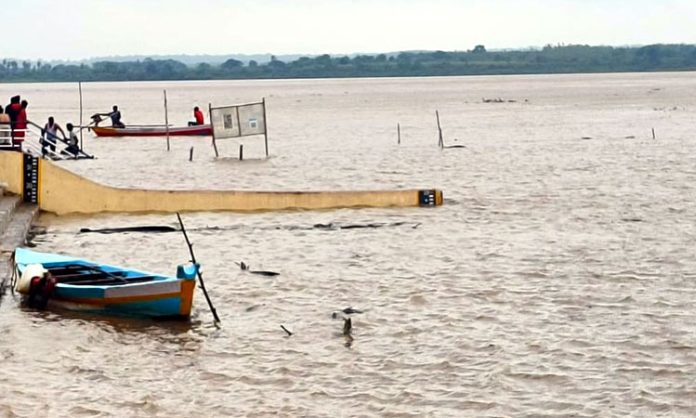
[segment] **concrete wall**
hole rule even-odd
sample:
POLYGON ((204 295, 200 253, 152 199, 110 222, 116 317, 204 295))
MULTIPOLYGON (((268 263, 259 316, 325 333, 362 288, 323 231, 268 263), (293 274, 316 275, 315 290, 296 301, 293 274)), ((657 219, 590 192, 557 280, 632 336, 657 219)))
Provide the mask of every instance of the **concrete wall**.
POLYGON ((23 154, 12 151, 0 151, 0 183, 4 183, 7 185, 6 190, 14 194, 21 195, 23 192, 23 154))
MULTIPOLYGON (((189 211, 259 211, 293 209, 322 209, 356 207, 400 207, 419 206, 418 190, 335 192, 254 192, 232 191, 180 191, 125 189, 105 186, 84 178, 62 168, 47 160, 40 160, 39 206, 43 210, 58 214, 112 212, 166 212, 189 211)), ((19 158, 19 174, 6 170, 7 174, 1 171, 0 181, 6 177, 11 179, 13 183, 17 181, 21 191, 21 154, 15 153, 19 158)), ((438 191, 436 197, 436 205, 442 204, 442 193, 438 191)), ((11 163, 16 169, 16 162, 11 163)))

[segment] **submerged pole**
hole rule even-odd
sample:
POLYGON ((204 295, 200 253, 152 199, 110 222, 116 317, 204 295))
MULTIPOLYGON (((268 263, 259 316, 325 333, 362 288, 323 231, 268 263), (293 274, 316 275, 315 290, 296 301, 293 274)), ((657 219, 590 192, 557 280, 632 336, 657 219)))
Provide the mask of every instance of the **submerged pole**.
MULTIPOLYGON (((202 275, 199 268, 197 268, 197 274, 199 281, 200 285, 215 321, 216 324, 221 322, 213 305, 206 290, 202 275)), ((178 211, 176 214, 183 234, 187 244, 191 256, 191 260, 194 265, 198 265, 193 251, 193 245, 189 240, 182 220, 178 211)))
POLYGON ((170 151, 170 138, 169 133, 168 114, 167 97, 166 90, 164 90, 164 100, 165 120, 165 126, 167 142, 167 151, 170 151))
POLYGON ((398 142, 396 143, 400 144, 401 142, 400 128, 400 124, 398 122, 397 125, 397 130, 398 142))
POLYGON ((655 132, 654 128, 652 128, 652 138, 655 139, 656 139, 655 132))
POLYGON ((194 147, 192 146, 191 148, 190 146, 189 161, 193 161, 193 157, 194 147))
POLYGON ((444 148, 444 144, 441 126, 440 123, 439 113, 436 109, 436 114, 438 129, 438 133, 439 137, 438 141, 438 145, 440 148, 444 148))

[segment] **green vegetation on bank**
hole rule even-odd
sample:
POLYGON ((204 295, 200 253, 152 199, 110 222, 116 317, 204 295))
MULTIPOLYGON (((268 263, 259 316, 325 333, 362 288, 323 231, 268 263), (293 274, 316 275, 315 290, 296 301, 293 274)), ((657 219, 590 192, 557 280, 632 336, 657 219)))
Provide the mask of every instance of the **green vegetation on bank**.
POLYGON ((66 64, 52 65, 40 62, 18 61, 6 59, 0 61, 0 81, 9 82, 38 81, 116 81, 296 78, 369 77, 431 76, 565 73, 662 71, 696 70, 696 45, 671 45, 659 44, 640 47, 614 47, 575 45, 561 46, 547 46, 539 50, 487 51, 483 45, 478 45, 472 50, 464 52, 404 52, 394 55, 358 55, 353 57, 322 55, 314 57, 303 57, 290 62, 285 62, 272 58, 269 63, 260 64, 255 61, 244 62, 230 59, 219 65, 201 63, 194 66, 188 66, 176 60, 147 59, 127 62, 102 61, 91 64, 66 64))

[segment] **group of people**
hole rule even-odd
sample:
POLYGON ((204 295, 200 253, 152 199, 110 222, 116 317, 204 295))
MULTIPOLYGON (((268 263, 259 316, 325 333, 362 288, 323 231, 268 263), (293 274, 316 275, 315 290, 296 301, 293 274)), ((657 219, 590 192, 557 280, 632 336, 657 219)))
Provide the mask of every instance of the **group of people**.
MULTIPOLYGON (((112 127, 117 128, 126 128, 125 124, 121 121, 121 113, 117 105, 114 105, 111 112, 105 113, 99 113, 92 115, 91 119, 96 124, 102 121, 102 115, 111 119, 112 127)), ((202 125, 205 123, 203 114, 197 105, 193 110, 194 121, 188 121, 188 126, 202 125)))
POLYGON ((66 123, 67 135, 63 130, 55 121, 54 117, 50 116, 46 124, 42 130, 42 137, 41 141, 42 147, 42 154, 47 156, 49 148, 52 152, 56 152, 56 141, 59 139, 58 132, 60 132, 62 139, 69 145, 64 151, 74 156, 76 156, 80 151, 78 144, 79 142, 72 123, 66 123))
MULTIPOLYGON (((11 143, 13 148, 20 149, 25 136, 27 125, 27 112, 28 102, 18 95, 11 98, 9 104, 3 109, 0 105, 0 145, 11 143)), ((47 155, 50 151, 55 153, 57 141, 61 140, 67 143, 66 152, 76 156, 80 151, 79 142, 72 123, 66 123, 67 134, 56 121, 54 117, 50 116, 41 133, 42 154, 47 155)), ((105 116, 111 119, 112 126, 118 128, 125 128, 125 124, 121 120, 121 113, 115 104, 111 112, 92 115, 93 123, 101 122, 101 116, 105 116)), ((194 121, 187 122, 189 126, 203 125, 205 122, 203 112, 196 106, 193 110, 194 121)))
POLYGON ((0 142, 7 142, 11 141, 12 147, 20 147, 24 138, 27 125, 27 115, 26 110, 29 104, 18 95, 12 97, 9 104, 4 109, 4 114, 0 105, 0 142))

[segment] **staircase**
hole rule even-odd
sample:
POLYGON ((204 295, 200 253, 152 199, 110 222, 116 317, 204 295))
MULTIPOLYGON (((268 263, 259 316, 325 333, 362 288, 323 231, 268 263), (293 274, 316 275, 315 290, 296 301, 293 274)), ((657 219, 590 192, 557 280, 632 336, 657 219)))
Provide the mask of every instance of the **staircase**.
POLYGON ((4 194, 4 189, 0 185, 0 297, 4 294, 10 281, 13 267, 10 261, 11 256, 16 247, 22 246, 26 244, 26 239, 32 222, 39 210, 37 205, 22 202, 21 196, 4 194))

